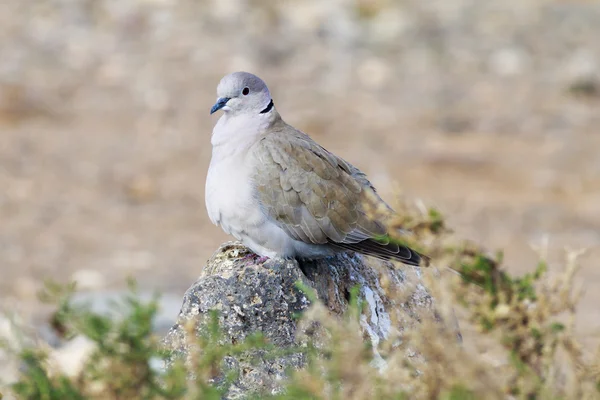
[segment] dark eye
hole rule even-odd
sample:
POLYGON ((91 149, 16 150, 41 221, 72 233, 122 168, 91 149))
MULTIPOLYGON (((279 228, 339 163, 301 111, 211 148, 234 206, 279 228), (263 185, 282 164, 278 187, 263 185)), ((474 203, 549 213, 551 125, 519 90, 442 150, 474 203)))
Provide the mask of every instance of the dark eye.
POLYGON ((244 87, 246 88, 243 88, 242 93, 244 96, 249 94, 250 91, 248 87, 244 87))

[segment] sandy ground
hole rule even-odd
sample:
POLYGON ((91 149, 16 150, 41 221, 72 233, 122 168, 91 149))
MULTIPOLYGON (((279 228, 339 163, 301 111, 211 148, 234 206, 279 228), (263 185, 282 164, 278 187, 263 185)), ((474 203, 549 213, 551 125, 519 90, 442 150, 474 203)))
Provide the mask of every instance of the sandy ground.
POLYGON ((554 42, 559 50, 536 46, 524 56, 512 47, 469 33, 465 48, 475 44, 501 51, 480 50, 491 63, 488 69, 472 64, 474 59, 450 56, 441 63, 421 57, 419 35, 412 38, 406 54, 388 56, 380 48, 358 51, 347 60, 347 69, 331 69, 330 53, 296 43, 295 54, 305 54, 308 61, 265 49, 260 57, 228 55, 218 44, 186 42, 182 49, 199 48, 194 60, 160 52, 175 48, 164 44, 152 53, 142 46, 134 53, 121 49, 113 59, 94 58, 101 66, 93 69, 84 62, 73 80, 60 65, 27 76, 26 83, 1 81, 0 125, 0 302, 34 313, 39 309, 34 296, 46 277, 64 282, 75 277, 90 291, 125 287, 125 277, 134 276, 143 288, 181 294, 196 278, 208 257, 227 236, 209 222, 204 205, 204 183, 210 156, 210 132, 218 117, 208 115, 220 75, 245 68, 263 77, 269 84, 277 107, 285 119, 313 136, 320 143, 365 171, 386 199, 393 203, 395 190, 441 209, 458 235, 475 240, 493 250, 503 248, 508 269, 518 274, 534 269, 538 257, 530 246, 548 240, 551 270, 559 271, 564 262, 564 247, 587 248, 578 281, 585 291, 578 313, 578 332, 587 344, 597 340, 600 327, 600 271, 596 261, 600 255, 600 102, 597 83, 586 71, 595 69, 600 58, 595 32, 600 33, 599 10, 568 12, 577 24, 586 16, 576 47, 563 34, 569 24, 556 27, 558 38, 545 36, 556 21, 552 14, 532 29, 529 43, 554 42), (153 89, 160 93, 146 102, 130 94, 153 89), (571 65, 584 65, 582 74, 561 72, 571 65), (143 64, 154 70, 135 70, 143 64))

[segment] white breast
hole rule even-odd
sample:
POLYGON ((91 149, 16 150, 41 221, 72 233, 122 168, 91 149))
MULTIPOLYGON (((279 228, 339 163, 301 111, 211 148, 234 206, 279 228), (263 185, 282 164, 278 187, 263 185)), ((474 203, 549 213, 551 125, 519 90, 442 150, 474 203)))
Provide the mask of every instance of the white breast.
POLYGON ((209 169, 206 184, 206 205, 209 217, 213 223, 219 225, 228 233, 238 237, 237 233, 243 229, 242 225, 253 224, 262 217, 254 205, 252 189, 250 182, 250 175, 245 163, 245 156, 237 157, 217 158, 213 155, 209 169))
POLYGON ((258 140, 258 136, 250 133, 260 131, 249 121, 244 121, 238 117, 229 121, 223 115, 213 130, 212 143, 212 156, 206 182, 205 195, 206 206, 209 217, 213 223, 220 226, 226 233, 234 236, 260 256, 306 257, 310 258, 334 254, 332 249, 322 246, 303 243, 292 238, 263 212, 252 183, 252 174, 259 164, 251 159, 251 147, 258 140))
POLYGON ((221 226, 224 231, 242 241, 249 246, 248 237, 255 236, 266 222, 266 218, 255 198, 251 178, 252 171, 254 167, 248 158, 248 152, 259 136, 253 133, 258 131, 255 120, 248 120, 238 117, 228 119, 225 114, 219 120, 213 131, 211 142, 213 146, 211 161, 206 181, 205 196, 206 206, 209 217, 214 224, 221 226))

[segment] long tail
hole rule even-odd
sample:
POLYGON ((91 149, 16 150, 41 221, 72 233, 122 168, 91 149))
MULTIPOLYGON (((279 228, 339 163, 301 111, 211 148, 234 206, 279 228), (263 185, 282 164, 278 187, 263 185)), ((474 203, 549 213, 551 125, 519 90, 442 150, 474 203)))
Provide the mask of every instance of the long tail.
POLYGON ((406 246, 394 243, 381 243, 372 239, 368 239, 363 241, 355 243, 342 243, 330 242, 331 245, 344 249, 349 250, 384 260, 397 260, 405 264, 415 266, 419 266, 422 259, 425 267, 428 263, 429 257, 420 254, 414 250, 406 246))

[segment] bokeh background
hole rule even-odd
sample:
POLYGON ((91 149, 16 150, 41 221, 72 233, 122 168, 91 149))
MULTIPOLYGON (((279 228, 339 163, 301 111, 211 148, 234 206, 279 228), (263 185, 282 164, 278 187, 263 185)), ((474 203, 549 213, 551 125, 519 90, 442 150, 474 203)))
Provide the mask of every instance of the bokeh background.
POLYGON ((264 78, 284 119, 366 172, 387 201, 393 202, 395 190, 442 211, 458 235, 477 241, 492 250, 504 249, 508 268, 515 273, 533 270, 538 256, 530 244, 548 243, 550 267, 558 270, 564 259, 564 247, 587 248, 578 283, 586 290, 579 310, 578 333, 587 344, 597 340, 600 323, 600 89, 600 4, 596 1, 538 0, 287 0, 3 0, 0 21, 0 298, 4 307, 33 318, 44 313, 34 297, 45 278, 78 280, 83 291, 106 293, 124 288, 126 276, 135 276, 143 290, 159 290, 178 299, 198 275, 207 258, 227 237, 207 219, 204 203, 204 183, 210 156, 210 133, 218 116, 208 116, 220 77, 232 71, 247 70, 264 78))

